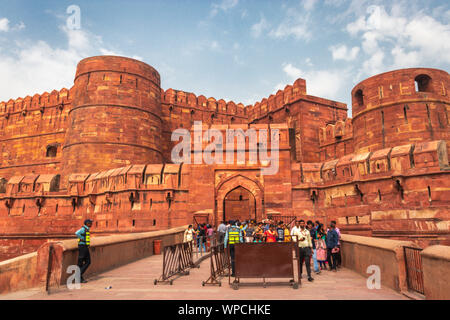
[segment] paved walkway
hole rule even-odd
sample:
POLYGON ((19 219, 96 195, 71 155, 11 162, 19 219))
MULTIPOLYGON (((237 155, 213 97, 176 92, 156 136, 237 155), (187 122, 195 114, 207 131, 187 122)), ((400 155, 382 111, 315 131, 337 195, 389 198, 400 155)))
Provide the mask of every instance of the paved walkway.
MULTIPOLYGON (((40 300, 47 299, 70 300, 84 299, 91 300, 199 300, 238 300, 242 299, 257 300, 300 300, 304 299, 321 300, 327 299, 340 300, 357 299, 372 300, 399 300, 408 298, 390 289, 382 287, 378 290, 369 290, 366 286, 366 279, 360 275, 348 269, 342 269, 337 272, 322 271, 321 275, 314 275, 315 281, 311 283, 304 279, 299 289, 295 290, 286 285, 269 285, 265 288, 262 287, 262 279, 259 285, 249 286, 242 286, 237 290, 233 290, 228 284, 228 278, 222 279, 222 286, 202 286, 202 281, 208 279, 210 265, 209 258, 202 262, 199 268, 191 269, 189 276, 180 277, 174 281, 173 285, 163 284, 154 285, 153 281, 160 276, 162 267, 162 254, 143 259, 90 278, 88 283, 82 285, 80 290, 70 290, 62 288, 49 295, 36 289, 28 290, 0 296, 0 300, 4 299, 8 300, 13 299, 40 300), (106 289, 109 285, 112 289, 106 289)), ((249 279, 243 279, 240 283, 256 282, 261 280, 249 279)), ((279 280, 287 283, 288 279, 279 280)))

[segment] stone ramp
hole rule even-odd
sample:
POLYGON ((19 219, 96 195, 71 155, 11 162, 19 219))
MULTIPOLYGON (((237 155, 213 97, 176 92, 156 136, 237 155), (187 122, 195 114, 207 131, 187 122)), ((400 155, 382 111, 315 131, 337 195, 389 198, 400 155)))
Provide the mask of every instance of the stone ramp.
MULTIPOLYGON (((210 260, 206 259, 200 264, 200 268, 194 268, 190 270, 190 275, 177 278, 172 285, 164 284, 154 285, 153 281, 160 276, 162 268, 162 255, 149 257, 103 273, 90 277, 88 283, 82 285, 80 290, 69 290, 64 287, 54 291, 49 295, 37 289, 22 291, 0 296, 0 300, 13 300, 17 299, 36 300, 245 300, 348 300, 352 299, 377 300, 404 300, 408 298, 391 289, 384 287, 378 290, 369 290, 366 286, 366 279, 360 275, 348 269, 342 269, 337 272, 322 271, 321 275, 314 275, 315 281, 311 283, 303 279, 301 286, 297 291, 286 285, 268 285, 266 289, 262 287, 262 280, 256 279, 243 279, 240 283, 256 282, 260 281, 260 285, 249 286, 243 285, 237 290, 233 290, 228 284, 228 278, 222 279, 222 286, 202 286, 202 282, 209 277, 210 260), (112 289, 104 289, 110 286, 112 289)), ((284 278, 282 282, 288 282, 284 278)))

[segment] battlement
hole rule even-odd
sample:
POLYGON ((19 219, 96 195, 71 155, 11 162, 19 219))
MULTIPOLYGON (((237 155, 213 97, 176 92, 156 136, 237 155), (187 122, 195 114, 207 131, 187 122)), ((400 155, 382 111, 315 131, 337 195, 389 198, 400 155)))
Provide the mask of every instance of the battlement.
POLYGON ((202 111, 208 111, 214 113, 218 113, 232 115, 237 117, 246 118, 247 116, 247 108, 241 103, 236 104, 235 102, 231 101, 227 102, 223 99, 217 100, 213 97, 207 98, 203 95, 197 96, 195 94, 169 88, 165 91, 161 88, 161 101, 163 105, 166 105, 170 108, 177 106, 190 109, 190 113, 194 114, 197 110, 202 111))
POLYGON ((278 90, 275 95, 271 94, 268 98, 263 98, 261 101, 247 107, 249 109, 248 114, 250 122, 254 122, 275 112, 285 107, 288 114, 290 112, 289 105, 301 99, 303 99, 316 104, 330 105, 339 108, 347 110, 346 104, 330 100, 307 95, 306 84, 306 80, 299 78, 292 85, 288 85, 282 90, 278 90))
POLYGON ((381 178, 414 175, 430 174, 434 172, 446 171, 450 170, 447 152, 446 141, 439 141, 425 142, 394 147, 361 154, 350 154, 340 158, 320 163, 302 163, 299 171, 301 175, 299 181, 310 186, 321 186, 338 185, 343 183, 363 181, 368 181, 381 178))
POLYGON ((24 98, 11 99, 6 102, 0 102, 0 117, 7 119, 14 114, 21 114, 25 116, 29 113, 38 110, 43 114, 47 108, 58 108, 63 109, 65 105, 71 104, 72 94, 70 90, 64 88, 58 91, 54 89, 51 93, 45 92, 42 94, 36 94, 32 96, 27 96, 24 98))
POLYGON ((348 118, 346 104, 308 95, 305 79, 301 79, 247 107, 242 104, 174 89, 161 90, 159 72, 146 63, 125 57, 98 56, 84 59, 78 64, 73 87, 0 102, 0 233, 0 259, 26 253, 49 239, 70 238, 85 218, 94 219, 94 233, 143 232, 190 224, 199 213, 212 225, 223 219, 261 219, 275 213, 325 221, 335 220, 358 232, 378 232, 378 236, 405 236, 449 243, 449 161, 450 144, 449 125, 450 99, 448 92, 450 77, 447 72, 433 69, 404 69, 372 77, 358 84, 352 92, 353 118, 348 118), (226 141, 229 133, 234 135, 232 145, 226 141), (172 134, 179 134, 179 141, 172 141, 172 134), (172 157, 179 151, 180 160, 172 157), (202 130, 196 130, 200 121, 202 130))

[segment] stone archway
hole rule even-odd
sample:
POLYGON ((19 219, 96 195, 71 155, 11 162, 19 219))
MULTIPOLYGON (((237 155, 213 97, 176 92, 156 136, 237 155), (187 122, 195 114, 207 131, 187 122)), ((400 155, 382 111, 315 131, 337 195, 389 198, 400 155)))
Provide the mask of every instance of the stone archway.
POLYGON ((240 186, 230 191, 225 197, 224 200, 224 204, 223 217, 219 216, 218 218, 228 221, 231 220, 238 220, 243 221, 251 219, 256 219, 256 202, 255 198, 252 193, 243 187, 240 186))
POLYGON ((216 209, 215 217, 215 221, 218 225, 224 216, 224 201, 229 193, 238 188, 242 188, 249 192, 253 196, 255 201, 255 206, 256 218, 259 222, 265 217, 264 200, 264 192, 263 188, 260 183, 240 174, 236 174, 219 183, 216 189, 215 199, 217 204, 216 209))

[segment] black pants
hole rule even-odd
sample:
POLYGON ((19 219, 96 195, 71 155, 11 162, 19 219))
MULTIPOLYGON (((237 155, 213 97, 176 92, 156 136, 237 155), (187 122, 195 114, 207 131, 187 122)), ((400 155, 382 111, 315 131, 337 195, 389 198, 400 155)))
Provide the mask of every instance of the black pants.
POLYGON ((327 261, 329 265, 331 270, 335 270, 336 269, 337 255, 339 254, 335 253, 332 253, 332 249, 328 248, 327 249, 327 261))
POLYGON ((83 275, 89 266, 91 262, 90 256, 89 247, 85 245, 79 245, 78 248, 79 253, 78 256, 78 262, 77 264, 80 269, 80 272, 81 276, 83 275))
MULTIPOLYGON (((341 263, 342 259, 341 254, 341 250, 340 250, 339 251, 336 255, 336 265, 337 267, 341 267, 341 263)), ((340 246, 339 244, 338 248, 340 249, 340 246)))
POLYGON ((310 247, 307 247, 303 248, 299 248, 299 258, 300 270, 300 274, 302 274, 303 268, 303 262, 305 262, 307 274, 308 274, 308 277, 311 277, 311 268, 310 264, 311 260, 311 249, 310 247))
POLYGON ((220 245, 222 243, 224 242, 225 234, 226 233, 220 232, 219 233, 218 241, 220 245))
POLYGON ((232 275, 235 275, 235 245, 233 244, 229 244, 229 249, 230 257, 231 261, 232 275))

